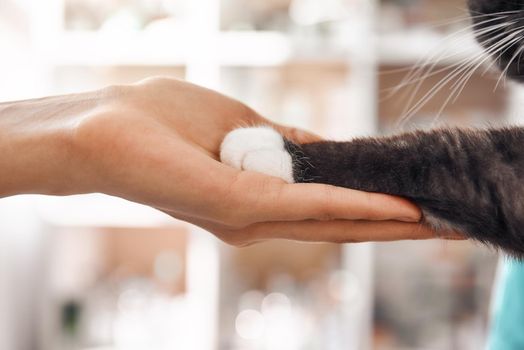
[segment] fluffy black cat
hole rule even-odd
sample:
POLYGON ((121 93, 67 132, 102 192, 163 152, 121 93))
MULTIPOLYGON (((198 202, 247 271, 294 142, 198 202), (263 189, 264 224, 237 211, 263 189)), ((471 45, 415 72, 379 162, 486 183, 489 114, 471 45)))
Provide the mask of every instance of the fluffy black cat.
MULTIPOLYGON (((235 129, 222 141, 221 160, 225 163, 240 169, 257 171, 279 177, 289 182, 315 182, 372 192, 385 193, 405 197, 417 204, 423 210, 424 222, 438 229, 449 228, 461 231, 470 238, 497 247, 518 258, 524 258, 524 128, 514 127, 481 130, 469 129, 445 129, 412 132, 390 137, 362 138, 346 142, 333 142, 329 141, 298 145, 286 140, 274 130, 266 127, 235 129)), ((515 35, 517 27, 524 27, 524 0, 470 0, 468 3, 479 42, 487 48, 508 35, 513 35, 504 52, 493 57, 506 75, 514 79, 524 81, 520 68, 524 63, 524 34, 515 35), (488 25, 498 29, 485 31, 488 25)))

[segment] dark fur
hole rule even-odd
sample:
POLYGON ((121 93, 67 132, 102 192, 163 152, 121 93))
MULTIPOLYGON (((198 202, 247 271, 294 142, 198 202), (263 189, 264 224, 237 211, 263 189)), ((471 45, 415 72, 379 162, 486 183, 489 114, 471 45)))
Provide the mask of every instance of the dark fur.
MULTIPOLYGON (((294 177, 297 182, 316 182, 373 192, 387 193, 408 198, 422 208, 426 221, 432 225, 456 229, 473 239, 502 249, 515 257, 524 258, 524 128, 513 128, 478 130, 463 130, 457 129, 445 130, 421 131, 390 137, 357 139, 350 142, 325 142, 297 145, 287 142, 287 147, 294 160, 294 177)), ((478 30, 502 21, 516 21, 515 25, 484 35, 477 36, 486 48, 493 44, 495 36, 505 31, 509 32, 516 26, 524 26, 524 1, 477 0, 468 2, 478 30), (495 17, 493 13, 520 10, 520 12, 509 14, 499 20, 485 24, 480 22, 495 17)), ((494 57, 503 70, 523 43, 519 40, 500 56, 494 57)), ((512 63, 507 73, 512 78, 524 81, 524 76, 520 72, 523 55, 512 63)))
MULTIPOLYGON (((474 31, 477 33, 477 39, 482 46, 487 49, 497 42, 499 42, 516 31, 524 29, 524 1, 520 0, 469 0, 468 3, 472 17, 474 31), (513 24, 495 30, 478 34, 480 30, 503 23, 512 23, 513 24)), ((520 35, 520 39, 507 46, 502 52, 498 52, 492 56, 502 70, 507 69, 507 76, 519 81, 524 81, 524 54, 519 51, 524 45, 524 36, 520 35)))
POLYGON ((295 181, 323 183, 366 191, 391 194, 408 198, 422 208, 427 222, 459 230, 471 238, 503 249, 514 256, 524 256, 524 138, 524 127, 486 130, 436 130, 424 132, 420 131, 391 137, 356 139, 350 142, 321 142, 297 146, 287 141, 288 149, 293 157, 295 181))

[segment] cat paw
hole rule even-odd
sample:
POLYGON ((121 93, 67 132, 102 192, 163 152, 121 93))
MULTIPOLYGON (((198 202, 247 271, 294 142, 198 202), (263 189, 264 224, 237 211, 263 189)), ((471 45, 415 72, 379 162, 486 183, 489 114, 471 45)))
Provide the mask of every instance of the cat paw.
POLYGON ((269 127, 251 127, 249 128, 242 128, 234 130, 227 134, 221 145, 220 158, 222 162, 237 169, 244 170, 253 171, 280 178, 289 183, 294 183, 292 157, 286 149, 283 137, 277 132, 269 127))

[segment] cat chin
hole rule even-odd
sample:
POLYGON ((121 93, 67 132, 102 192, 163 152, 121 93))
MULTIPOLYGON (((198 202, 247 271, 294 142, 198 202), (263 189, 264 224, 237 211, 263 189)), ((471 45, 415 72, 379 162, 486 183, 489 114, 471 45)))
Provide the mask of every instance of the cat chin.
POLYGON ((286 149, 284 139, 278 132, 271 128, 266 126, 260 126, 258 127, 242 128, 234 130, 227 134, 222 143, 220 153, 220 158, 223 163, 240 170, 252 171, 280 178, 289 183, 294 183, 293 170, 293 161, 291 156, 286 149))

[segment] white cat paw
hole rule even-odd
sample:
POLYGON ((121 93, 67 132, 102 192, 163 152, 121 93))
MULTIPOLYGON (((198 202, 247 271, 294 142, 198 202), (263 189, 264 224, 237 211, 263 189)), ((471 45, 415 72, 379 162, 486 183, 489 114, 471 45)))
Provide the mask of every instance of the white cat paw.
POLYGON ((234 130, 227 134, 222 143, 221 148, 220 157, 222 162, 237 169, 253 171, 280 178, 289 183, 294 183, 292 160, 291 156, 286 149, 283 137, 277 132, 269 127, 251 127, 249 128, 242 128, 234 130))

